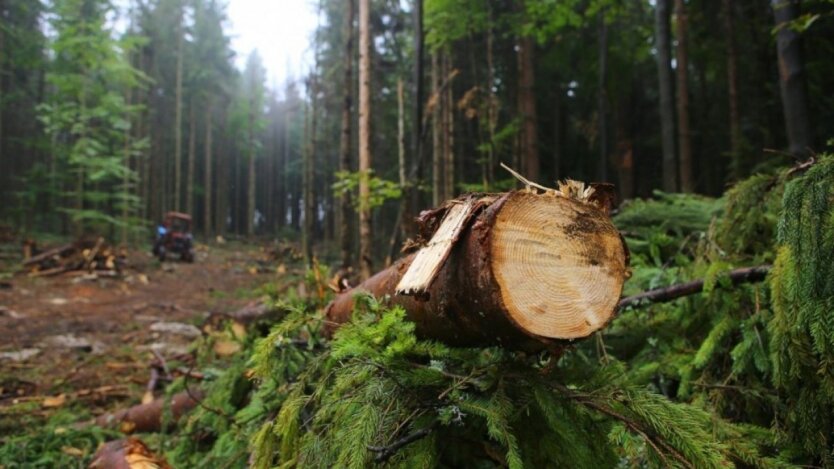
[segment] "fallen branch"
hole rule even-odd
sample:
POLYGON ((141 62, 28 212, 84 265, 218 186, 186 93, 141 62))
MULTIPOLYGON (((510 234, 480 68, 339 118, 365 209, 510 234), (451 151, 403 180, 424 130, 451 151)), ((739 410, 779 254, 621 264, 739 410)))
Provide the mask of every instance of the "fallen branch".
POLYGON ((402 448, 431 434, 432 433, 437 422, 434 422, 433 424, 427 427, 423 428, 401 438, 386 446, 367 446, 367 449, 378 454, 374 458, 375 462, 380 463, 384 462, 391 458, 396 452, 402 448))
POLYGON ((39 254, 28 258, 23 261, 22 266, 28 266, 39 263, 57 256, 60 257, 67 253, 71 252, 75 249, 75 245, 71 243, 52 249, 48 250, 39 254))
MULTIPOLYGON (((624 298, 619 301, 617 308, 621 310, 631 307, 636 307, 650 304, 668 302, 683 297, 703 292, 704 280, 700 279, 680 284, 649 290, 642 293, 624 298)), ((771 268, 770 264, 761 266, 742 268, 732 270, 728 275, 733 285, 763 281, 771 268)))

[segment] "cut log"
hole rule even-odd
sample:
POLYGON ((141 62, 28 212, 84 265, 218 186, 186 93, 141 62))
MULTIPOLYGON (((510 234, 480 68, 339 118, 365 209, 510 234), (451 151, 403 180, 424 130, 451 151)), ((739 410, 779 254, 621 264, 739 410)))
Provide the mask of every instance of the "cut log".
POLYGON ((165 398, 159 398, 149 403, 136 405, 132 407, 97 417, 93 422, 88 422, 104 428, 114 428, 126 434, 137 433, 155 432, 161 430, 163 418, 163 411, 167 405, 165 401, 169 401, 171 416, 171 424, 175 423, 179 418, 198 405, 198 400, 203 398, 203 392, 196 388, 188 391, 181 392, 171 396, 169 400, 165 398))
MULTIPOLYGON (((351 318, 355 293, 364 291, 404 309, 408 318, 416 324, 418 335, 453 345, 464 346, 497 344, 521 350, 537 350, 562 344, 567 340, 583 338, 602 328, 613 318, 628 271, 628 255, 624 242, 602 206, 588 199, 590 190, 581 197, 568 197, 555 192, 540 194, 529 191, 516 191, 497 196, 474 197, 475 212, 460 232, 445 261, 423 292, 411 285, 407 290, 416 294, 408 296, 396 293, 396 288, 408 270, 423 270, 424 266, 415 264, 421 256, 419 252, 403 259, 354 288, 337 296, 327 309, 328 332, 351 318)), ((434 235, 449 236, 442 223, 434 235)), ((437 245, 433 239, 426 246, 430 249, 437 245)))

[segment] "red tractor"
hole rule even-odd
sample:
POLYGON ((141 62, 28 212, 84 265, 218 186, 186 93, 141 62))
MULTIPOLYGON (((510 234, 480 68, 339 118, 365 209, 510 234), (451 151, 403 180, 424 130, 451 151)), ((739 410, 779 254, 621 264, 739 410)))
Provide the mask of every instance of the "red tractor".
POLYGON ((165 216, 163 223, 158 226, 156 238, 153 248, 153 254, 158 257, 161 262, 164 262, 168 253, 179 254, 181 260, 185 262, 194 262, 193 238, 191 232, 192 220, 191 216, 183 213, 175 212, 167 212, 165 216))

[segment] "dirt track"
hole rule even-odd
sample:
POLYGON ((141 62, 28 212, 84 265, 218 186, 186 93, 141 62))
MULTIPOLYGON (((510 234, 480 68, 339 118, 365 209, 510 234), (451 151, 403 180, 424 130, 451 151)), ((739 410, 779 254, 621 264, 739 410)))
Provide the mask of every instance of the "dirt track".
POLYGON ((141 396, 147 379, 152 348, 167 359, 181 353, 193 339, 196 329, 187 325, 197 324, 209 313, 233 311, 252 301, 252 289, 274 279, 274 275, 254 274, 247 266, 253 264, 259 253, 256 246, 226 246, 220 247, 202 247, 194 264, 173 262, 160 265, 145 252, 135 252, 130 255, 130 268, 124 279, 85 279, 77 275, 64 275, 52 278, 32 278, 19 274, 11 280, 12 287, 0 292, 0 409, 34 396, 51 396, 116 384, 129 386, 101 398, 99 403, 109 407, 121 399, 134 400, 141 396), (34 356, 22 359, 2 355, 26 350, 34 356), (163 323, 186 324, 175 331, 163 323))

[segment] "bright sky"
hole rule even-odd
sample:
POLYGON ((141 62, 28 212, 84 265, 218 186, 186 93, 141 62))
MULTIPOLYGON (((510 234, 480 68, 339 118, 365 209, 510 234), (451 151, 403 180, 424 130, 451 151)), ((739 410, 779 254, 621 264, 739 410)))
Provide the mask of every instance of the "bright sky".
POLYGON ((281 86, 285 79, 291 75, 296 78, 305 70, 309 68, 312 59, 308 46, 317 24, 315 0, 228 0, 227 11, 230 21, 233 48, 238 53, 237 64, 241 69, 244 65, 247 57, 252 50, 258 50, 269 73, 268 84, 281 86))

